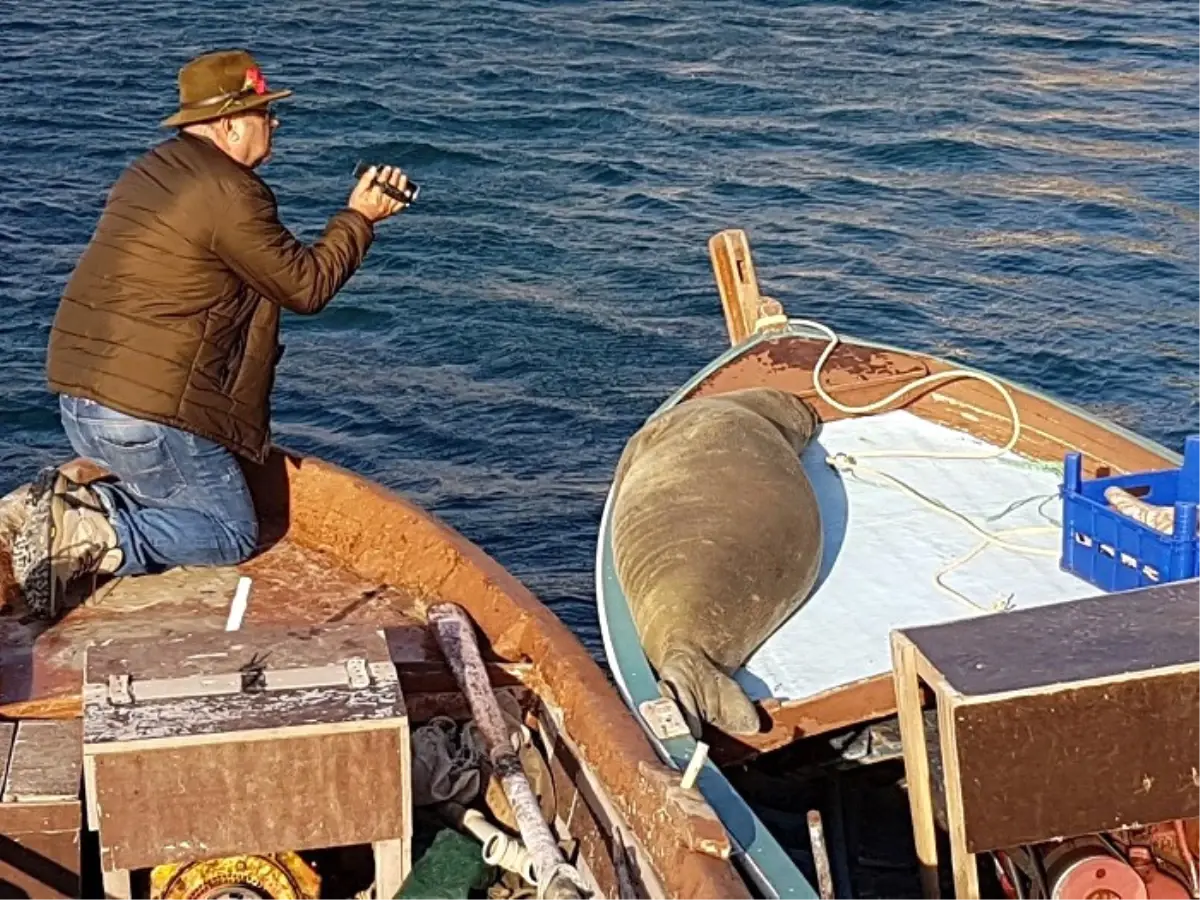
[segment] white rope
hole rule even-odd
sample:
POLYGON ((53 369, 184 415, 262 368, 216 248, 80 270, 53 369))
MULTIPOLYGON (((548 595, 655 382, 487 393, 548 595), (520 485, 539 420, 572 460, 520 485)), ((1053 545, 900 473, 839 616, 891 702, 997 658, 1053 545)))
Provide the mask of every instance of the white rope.
POLYGON ((1009 408, 1013 424, 1013 431, 1008 441, 1002 447, 994 448, 982 453, 962 453, 909 450, 866 452, 856 454, 857 458, 880 457, 906 457, 940 459, 988 459, 1003 455, 1014 447, 1020 435, 1020 419, 1018 411, 1009 391, 996 379, 986 374, 957 369, 927 375, 901 387, 883 399, 858 407, 854 407, 843 404, 831 397, 820 383, 820 374, 824 365, 840 341, 839 336, 824 324, 811 320, 793 319, 791 324, 810 327, 829 337, 829 342, 813 369, 813 385, 819 397, 826 403, 842 412, 854 415, 875 412, 887 406, 908 393, 930 384, 956 378, 974 378, 990 385, 999 392, 1009 408))
POLYGON ((823 324, 812 320, 793 319, 790 324, 811 328, 828 337, 829 341, 813 368, 813 386, 821 400, 843 413, 857 415, 877 412, 904 396, 927 385, 956 378, 973 378, 991 386, 1001 395, 1010 412, 1013 426, 1011 435, 1003 446, 980 452, 944 452, 910 449, 859 452, 854 454, 838 453, 826 457, 826 462, 839 472, 848 473, 870 483, 863 475, 878 476, 930 509, 955 519, 982 538, 982 543, 937 571, 932 578, 937 589, 981 612, 995 612, 1012 608, 1012 594, 1002 597, 990 606, 983 606, 948 586, 942 579, 952 571, 968 562, 992 544, 1018 553, 1057 558, 1059 550, 1008 541, 1003 535, 1039 533, 1060 533, 1059 527, 1037 526, 990 532, 967 517, 936 499, 928 497, 897 477, 859 463, 862 458, 911 458, 976 460, 997 458, 1015 447, 1020 435, 1020 418, 1016 404, 1007 388, 996 379, 986 374, 957 369, 924 376, 901 387, 883 399, 857 407, 841 403, 830 396, 820 382, 821 370, 840 341, 839 335, 823 324))

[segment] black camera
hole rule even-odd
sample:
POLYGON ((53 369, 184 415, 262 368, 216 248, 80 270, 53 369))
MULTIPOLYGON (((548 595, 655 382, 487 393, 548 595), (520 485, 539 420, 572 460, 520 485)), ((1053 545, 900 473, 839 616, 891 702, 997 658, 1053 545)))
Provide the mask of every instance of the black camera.
MULTIPOLYGON (((410 204, 416 200, 421 188, 411 180, 408 180, 403 190, 398 190, 387 184, 374 180, 373 185, 378 186, 384 194, 406 204, 410 204)), ((353 175, 356 179, 360 178, 372 167, 368 164, 361 161, 356 164, 353 175)), ((381 164, 377 169, 383 169, 381 164)))

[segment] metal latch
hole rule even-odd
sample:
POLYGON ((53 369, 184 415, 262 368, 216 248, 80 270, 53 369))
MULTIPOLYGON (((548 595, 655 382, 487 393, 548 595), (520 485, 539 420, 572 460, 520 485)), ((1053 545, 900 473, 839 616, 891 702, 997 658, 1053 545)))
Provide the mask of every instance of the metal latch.
POLYGON ((380 686, 398 684, 398 676, 391 662, 368 662, 362 657, 352 657, 339 664, 272 670, 259 667, 219 674, 135 680, 127 673, 108 675, 107 701, 115 706, 131 705, 136 701, 167 700, 271 691, 345 687, 355 690, 366 689, 373 681, 380 686))
POLYGON ((690 731, 678 706, 672 699, 663 697, 651 700, 644 701, 638 706, 642 717, 656 737, 663 740, 689 735, 690 731))

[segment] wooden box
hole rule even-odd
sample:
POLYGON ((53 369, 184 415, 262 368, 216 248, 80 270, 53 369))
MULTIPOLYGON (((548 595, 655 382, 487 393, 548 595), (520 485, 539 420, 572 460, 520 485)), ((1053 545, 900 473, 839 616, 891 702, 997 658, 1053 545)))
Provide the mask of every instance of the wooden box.
POLYGON ((81 723, 77 720, 0 722, 0 897, 78 898, 82 896, 80 850, 82 811, 80 799, 81 759, 81 723))
POLYGON ((101 863, 109 896, 130 897, 129 872, 162 864, 230 856, 372 844, 375 850, 376 897, 393 897, 409 870, 411 833, 410 748, 406 707, 383 632, 357 624, 187 634, 164 640, 107 642, 88 649, 85 661, 83 760, 89 828, 98 831, 101 863))
POLYGON ((937 859, 930 762, 921 707, 921 682, 931 690, 936 706, 946 821, 949 833, 956 896, 980 896, 975 854, 1023 844, 1197 816, 1200 781, 1200 582, 1195 580, 892 632, 894 676, 914 832, 926 896, 937 896, 937 859))

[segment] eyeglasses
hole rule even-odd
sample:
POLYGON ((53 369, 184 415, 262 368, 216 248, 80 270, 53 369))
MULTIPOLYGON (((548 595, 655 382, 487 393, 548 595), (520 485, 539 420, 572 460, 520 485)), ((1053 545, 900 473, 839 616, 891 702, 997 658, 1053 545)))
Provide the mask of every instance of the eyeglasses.
POLYGON ((280 123, 277 110, 269 107, 262 107, 249 111, 253 115, 263 118, 273 128, 278 127, 280 123))

